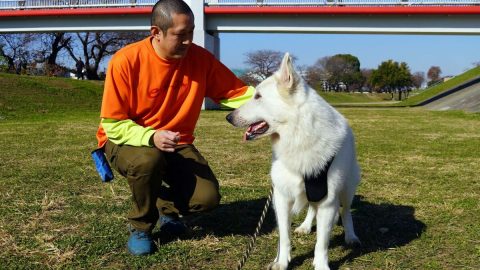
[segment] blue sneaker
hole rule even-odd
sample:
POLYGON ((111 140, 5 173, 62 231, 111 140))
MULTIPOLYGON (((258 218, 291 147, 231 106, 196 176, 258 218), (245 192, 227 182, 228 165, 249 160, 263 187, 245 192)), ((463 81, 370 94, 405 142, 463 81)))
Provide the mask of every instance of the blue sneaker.
POLYGON ((128 251, 133 255, 139 256, 142 255, 148 255, 154 253, 155 250, 155 246, 152 238, 151 233, 137 230, 130 226, 129 225, 130 234, 127 245, 128 251))
POLYGON ((178 217, 167 215, 160 215, 159 220, 160 230, 163 232, 170 234, 170 235, 179 236, 186 233, 187 229, 187 227, 178 217))

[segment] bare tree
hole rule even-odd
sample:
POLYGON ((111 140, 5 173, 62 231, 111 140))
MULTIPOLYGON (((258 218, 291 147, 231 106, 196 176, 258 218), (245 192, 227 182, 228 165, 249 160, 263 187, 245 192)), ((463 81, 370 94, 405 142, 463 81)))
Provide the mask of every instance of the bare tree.
POLYGON ((249 85, 254 86, 258 85, 261 81, 261 79, 251 72, 245 72, 239 76, 239 79, 243 81, 245 84, 249 85))
POLYGON ((308 70, 309 66, 305 65, 298 65, 297 64, 296 69, 300 76, 304 81, 307 81, 308 70))
POLYGON ((5 49, 6 45, 0 41, 0 57, 2 58, 2 62, 5 61, 6 66, 5 71, 14 71, 15 69, 14 57, 13 56, 8 54, 5 49))
POLYGON ((417 88, 418 90, 421 87, 425 80, 425 73, 423 72, 414 72, 416 73, 412 74, 412 82, 413 86, 417 88))
POLYGON ((37 61, 43 59, 46 65, 45 67, 47 75, 52 75, 57 66, 57 59, 60 52, 68 46, 70 41, 72 37, 62 32, 58 32, 54 33, 46 33, 41 36, 42 46, 41 50, 38 51, 39 56, 37 61))
POLYGON ((373 74, 373 69, 361 69, 362 76, 364 80, 363 79, 362 87, 361 91, 366 90, 369 92, 372 92, 373 90, 373 85, 370 83, 372 74, 373 74))
POLYGON ((328 86, 327 86, 326 82, 328 79, 329 74, 326 68, 326 64, 327 62, 329 57, 324 57, 319 59, 311 66, 307 67, 305 77, 306 80, 309 85, 318 90, 322 89, 326 91, 328 90, 328 86))
POLYGON ((427 76, 430 81, 429 80, 429 85, 431 85, 439 81, 440 79, 440 75, 442 72, 440 67, 438 66, 431 66, 428 71, 427 74, 427 76))
POLYGON ((259 51, 250 52, 246 54, 246 60, 243 62, 248 65, 251 71, 251 74, 259 78, 259 80, 263 80, 270 76, 277 70, 280 65, 282 58, 283 54, 279 51, 267 50, 257 50, 259 51))
POLYGON ((29 47, 32 43, 33 39, 33 34, 0 34, 0 56, 6 59, 8 66, 8 71, 17 73, 26 72, 27 66, 32 62, 33 54, 29 47))
POLYGON ((66 48, 70 56, 76 62, 83 61, 85 64, 86 75, 87 79, 97 80, 100 79, 98 72, 101 63, 106 57, 111 55, 127 44, 141 39, 145 37, 146 33, 104 32, 97 32, 95 33, 89 32, 77 33, 76 36, 75 42, 70 42, 66 48))
MULTIPOLYGON (((249 71, 240 78, 246 82, 251 82, 255 84, 262 81, 272 75, 279 67, 281 63, 284 54, 280 51, 266 50, 258 50, 246 54, 246 60, 243 62, 248 65, 249 71)), ((293 62, 297 58, 292 55, 293 62)))

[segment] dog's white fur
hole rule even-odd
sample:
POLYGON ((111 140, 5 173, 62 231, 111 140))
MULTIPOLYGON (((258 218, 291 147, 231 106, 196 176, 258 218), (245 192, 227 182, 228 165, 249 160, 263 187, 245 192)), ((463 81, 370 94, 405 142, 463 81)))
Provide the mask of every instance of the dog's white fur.
POLYGON ((280 68, 275 74, 265 80, 257 86, 254 98, 227 116, 227 120, 237 127, 247 127, 263 121, 267 123, 268 130, 256 133, 250 138, 258 138, 270 135, 272 139, 273 157, 271 172, 272 183, 274 190, 273 203, 276 214, 280 239, 276 259, 270 264, 269 269, 286 269, 290 260, 291 244, 290 235, 291 215, 300 212, 308 203, 309 207, 305 220, 294 232, 299 233, 310 233, 314 218, 316 218, 317 230, 317 239, 313 264, 316 270, 328 269, 328 245, 331 231, 337 219, 340 205, 342 206, 341 216, 347 244, 360 243, 354 231, 350 207, 356 188, 360 181, 360 171, 356 157, 354 137, 352 131, 344 117, 326 102, 304 82, 294 69, 291 58, 287 52, 284 57, 280 68), (335 156, 327 175, 328 195, 317 203, 308 202, 305 189, 304 176, 321 171, 332 156, 335 156))

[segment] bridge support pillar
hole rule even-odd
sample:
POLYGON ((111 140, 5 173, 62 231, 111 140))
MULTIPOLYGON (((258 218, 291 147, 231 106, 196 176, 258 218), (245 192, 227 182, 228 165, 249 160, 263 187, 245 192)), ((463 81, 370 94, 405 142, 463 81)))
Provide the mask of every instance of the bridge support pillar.
MULTIPOLYGON (((219 40, 218 33, 216 33, 210 34, 204 31, 203 30, 204 42, 203 47, 210 51, 217 59, 220 59, 220 44, 219 40)), ((203 106, 202 108, 206 110, 211 109, 220 109, 219 105, 214 102, 211 99, 207 98, 204 101, 203 106)), ((195 33, 194 35, 197 34, 201 34, 199 33, 195 33)))
MULTIPOLYGON (((204 1, 194 0, 183 0, 188 4, 192 10, 194 14, 195 18, 195 24, 194 37, 193 42, 198 45, 203 47, 210 51, 218 59, 220 58, 219 41, 218 34, 210 34, 205 31, 205 22, 204 5, 204 1)), ((216 109, 220 107, 208 98, 204 100, 203 109, 216 109)))

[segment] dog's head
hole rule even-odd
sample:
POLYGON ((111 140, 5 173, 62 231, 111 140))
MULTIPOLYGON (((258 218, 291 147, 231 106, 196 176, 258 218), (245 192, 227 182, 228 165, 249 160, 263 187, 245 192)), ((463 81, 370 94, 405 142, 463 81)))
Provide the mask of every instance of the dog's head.
POLYGON ((290 55, 286 53, 283 59, 279 70, 259 84, 256 88, 253 98, 231 113, 225 118, 233 125, 237 127, 248 127, 244 135, 244 140, 251 140, 278 133, 281 128, 286 122, 291 121, 295 114, 296 105, 301 103, 302 95, 299 95, 300 90, 303 89, 303 83, 300 77, 294 69, 290 55))

